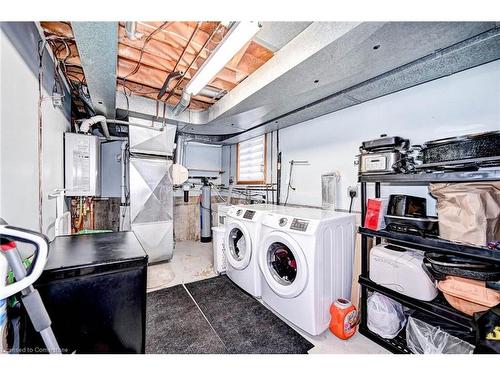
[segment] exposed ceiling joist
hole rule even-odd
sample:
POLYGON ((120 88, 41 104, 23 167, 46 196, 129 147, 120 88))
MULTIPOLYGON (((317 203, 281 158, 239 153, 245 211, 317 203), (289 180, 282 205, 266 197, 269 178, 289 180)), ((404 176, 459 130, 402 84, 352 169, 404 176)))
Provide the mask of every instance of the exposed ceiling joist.
MULTIPOLYGON (((117 29, 118 59, 117 84, 122 90, 124 85, 129 92, 151 98, 156 97, 166 78, 173 70, 187 73, 182 84, 172 90, 172 85, 162 99, 169 104, 177 103, 184 87, 223 38, 228 29, 219 22, 212 21, 192 22, 169 21, 165 22, 150 22, 136 21, 135 30, 140 36, 136 39, 127 38, 124 22, 119 22, 117 29), (216 35, 207 43, 207 38, 217 29, 216 35), (141 88, 147 86, 146 91, 141 88)), ((220 71, 207 88, 194 98, 189 108, 196 111, 206 109, 217 101, 260 67, 273 56, 273 52, 252 40, 232 62, 220 71), (219 95, 207 95, 211 89, 217 91, 219 95)), ((40 23, 47 36, 52 38, 52 48, 65 67, 81 67, 82 63, 75 41, 71 23, 67 22, 48 22, 44 21, 40 23), (68 47, 70 52, 68 57, 68 47)), ((78 72, 67 78, 85 83, 86 76, 78 72)), ((96 35, 96 41, 100 36, 96 35)))

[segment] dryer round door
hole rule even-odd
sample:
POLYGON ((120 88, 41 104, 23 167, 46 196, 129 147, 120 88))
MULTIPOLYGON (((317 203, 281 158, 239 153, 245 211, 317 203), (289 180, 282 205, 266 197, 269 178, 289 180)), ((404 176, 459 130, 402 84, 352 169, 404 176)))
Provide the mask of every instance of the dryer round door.
POLYGON ((277 295, 287 298, 293 298, 300 294, 304 289, 307 283, 308 272, 306 259, 304 253, 297 242, 292 237, 285 233, 279 232, 273 232, 263 240, 263 245, 259 250, 259 265, 266 281, 269 286, 277 295))
POLYGON ((252 254, 252 243, 247 227, 236 222, 227 223, 225 240, 224 242, 227 261, 234 268, 240 270, 246 268, 250 261, 252 254))

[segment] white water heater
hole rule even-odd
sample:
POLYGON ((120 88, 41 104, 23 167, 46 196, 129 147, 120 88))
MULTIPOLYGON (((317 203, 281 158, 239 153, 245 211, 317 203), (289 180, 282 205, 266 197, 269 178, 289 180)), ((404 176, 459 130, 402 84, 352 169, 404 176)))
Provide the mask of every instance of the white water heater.
POLYGON ((101 196, 101 188, 99 172, 100 168, 100 142, 98 137, 84 134, 69 133, 65 133, 64 142, 65 140, 65 184, 66 196, 101 196))

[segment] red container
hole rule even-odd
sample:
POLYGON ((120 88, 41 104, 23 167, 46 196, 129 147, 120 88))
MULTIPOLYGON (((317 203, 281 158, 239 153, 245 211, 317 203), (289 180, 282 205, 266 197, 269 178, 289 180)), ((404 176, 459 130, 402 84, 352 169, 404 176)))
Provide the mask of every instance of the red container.
POLYGON ((339 338, 344 340, 348 339, 355 334, 357 325, 359 320, 358 317, 358 313, 356 309, 351 302, 343 298, 339 298, 330 306, 331 319, 329 328, 332 333, 339 338))
POLYGON ((365 216, 365 222, 364 226, 369 229, 378 230, 382 229, 385 225, 384 220, 384 216, 387 210, 387 199, 375 198, 377 199, 368 199, 367 204, 367 210, 365 216))

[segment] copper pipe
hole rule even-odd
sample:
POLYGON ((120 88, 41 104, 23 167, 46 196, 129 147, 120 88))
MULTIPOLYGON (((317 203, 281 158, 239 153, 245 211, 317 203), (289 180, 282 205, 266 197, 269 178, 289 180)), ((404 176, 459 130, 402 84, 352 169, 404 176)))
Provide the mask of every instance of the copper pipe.
POLYGON ((177 89, 184 79, 186 74, 187 74, 202 52, 220 28, 222 24, 223 23, 219 23, 212 33, 209 36, 196 55, 184 73, 182 77, 178 80, 176 84, 171 91, 170 91, 165 100, 166 101, 172 96, 175 91, 176 87, 177 89))

